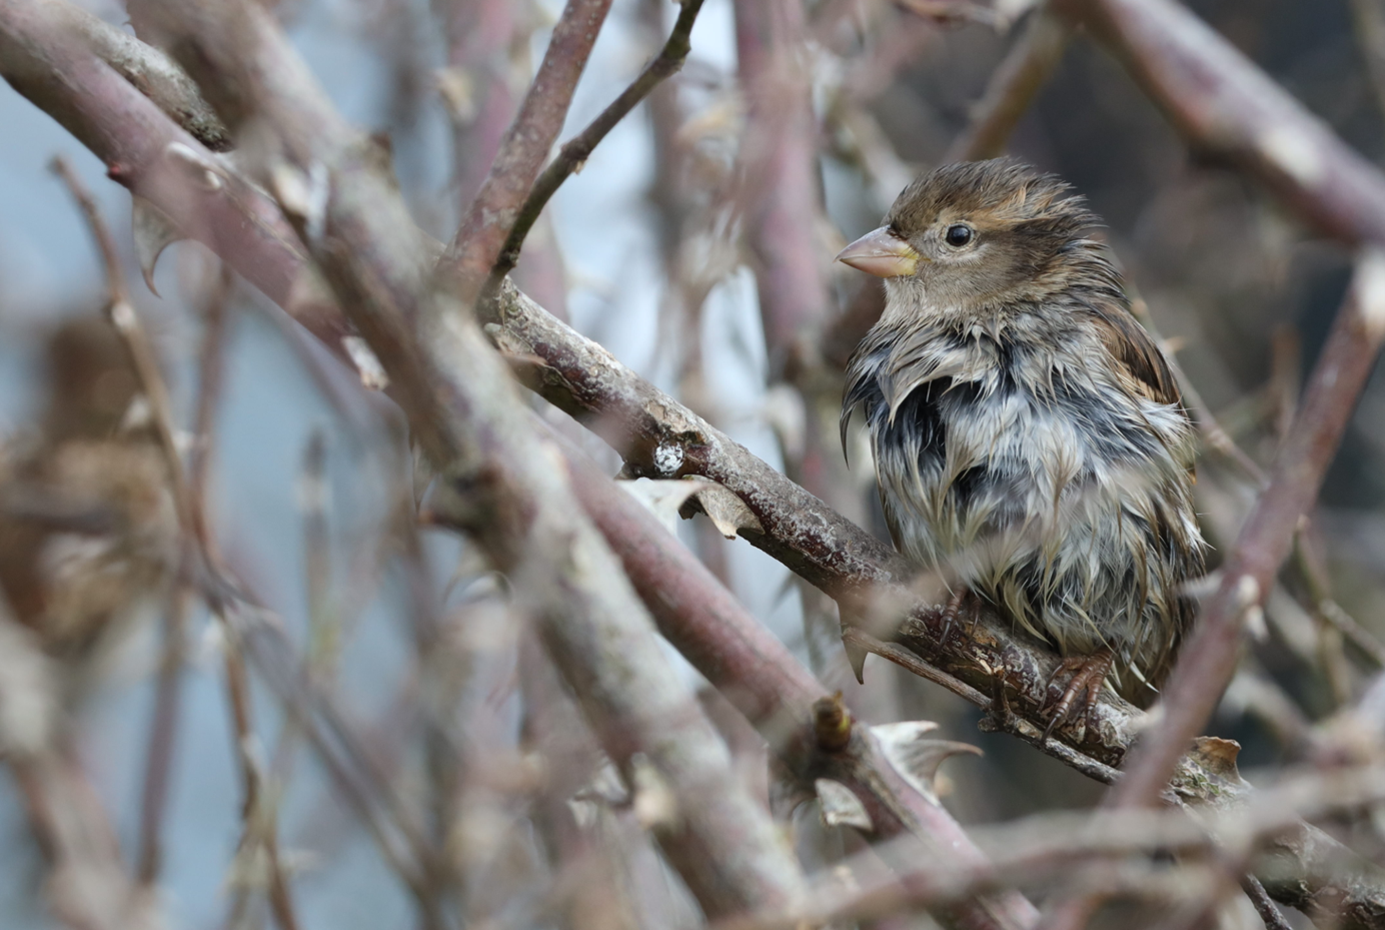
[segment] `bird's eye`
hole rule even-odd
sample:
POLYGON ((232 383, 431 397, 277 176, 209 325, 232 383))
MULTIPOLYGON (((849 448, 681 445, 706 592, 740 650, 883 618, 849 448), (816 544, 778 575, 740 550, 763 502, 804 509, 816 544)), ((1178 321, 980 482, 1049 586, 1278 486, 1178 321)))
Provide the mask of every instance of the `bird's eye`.
POLYGON ((956 248, 960 248, 968 244, 972 241, 974 234, 973 230, 968 226, 960 224, 950 226, 946 231, 945 236, 945 242, 950 246, 956 248))

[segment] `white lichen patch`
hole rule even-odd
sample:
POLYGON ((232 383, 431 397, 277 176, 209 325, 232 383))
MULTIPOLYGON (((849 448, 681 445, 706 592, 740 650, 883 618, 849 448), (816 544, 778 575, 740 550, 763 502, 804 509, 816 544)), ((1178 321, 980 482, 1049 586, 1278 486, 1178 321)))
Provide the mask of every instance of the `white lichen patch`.
POLYGON ((675 476, 684 463, 684 452, 681 446, 670 442, 664 442, 659 444, 654 453, 653 462, 657 474, 662 477, 671 477, 675 476))

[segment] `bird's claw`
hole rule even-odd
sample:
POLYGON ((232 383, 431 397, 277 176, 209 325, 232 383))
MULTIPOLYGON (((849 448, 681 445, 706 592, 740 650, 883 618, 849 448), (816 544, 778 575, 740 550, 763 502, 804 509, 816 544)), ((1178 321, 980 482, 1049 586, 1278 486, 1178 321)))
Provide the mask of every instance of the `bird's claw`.
POLYGON ((1043 734, 1043 741, 1047 741, 1057 727, 1068 720, 1080 695, 1084 695, 1082 717, 1083 725, 1082 736, 1085 736, 1086 722, 1094 720, 1094 712, 1102 686, 1114 660, 1114 656, 1110 648, 1104 648, 1089 656, 1064 658, 1049 680, 1049 687, 1063 672, 1071 672, 1072 676, 1052 710, 1051 716, 1043 734))
POLYGON ((941 641, 945 642, 951 635, 956 626, 958 619, 970 593, 969 589, 962 587, 953 592, 944 606, 941 617, 942 629, 941 641))

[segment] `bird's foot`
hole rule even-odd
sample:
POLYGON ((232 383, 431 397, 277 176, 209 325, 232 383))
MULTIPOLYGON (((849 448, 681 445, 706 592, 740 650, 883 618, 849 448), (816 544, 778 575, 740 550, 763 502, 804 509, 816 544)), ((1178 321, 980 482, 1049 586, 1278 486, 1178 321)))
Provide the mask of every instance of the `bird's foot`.
POLYGON ((1086 721, 1092 721, 1099 694, 1114 660, 1114 654, 1110 648, 1102 648, 1090 656, 1070 657, 1063 660, 1050 679, 1049 686, 1064 672, 1071 672, 1072 676, 1052 710, 1050 718, 1043 735, 1043 741, 1047 741, 1054 730, 1068 719, 1080 697, 1084 695, 1083 704, 1084 735, 1086 721))
MULTIPOLYGON (((942 630, 941 641, 945 642, 951 635, 964 608, 967 604, 970 593, 969 589, 965 587, 958 587, 950 596, 942 611, 942 630)), ((976 618, 973 610, 972 617, 973 624, 976 618)))

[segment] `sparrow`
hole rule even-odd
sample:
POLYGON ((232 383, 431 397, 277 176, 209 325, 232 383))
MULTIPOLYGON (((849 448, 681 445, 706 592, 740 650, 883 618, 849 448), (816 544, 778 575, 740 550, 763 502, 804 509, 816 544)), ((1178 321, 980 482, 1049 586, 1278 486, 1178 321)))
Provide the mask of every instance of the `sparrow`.
POLYGON ((936 573, 952 592, 951 615, 967 594, 983 598, 1019 627, 1056 648, 1071 679, 1053 706, 1048 732, 1067 718, 1081 696, 1089 713, 1105 683, 1139 707, 1151 703, 1195 614, 1184 583, 1203 572, 1205 549, 1193 504, 1195 434, 1166 357, 1132 315, 1121 278, 1103 246, 1087 235, 1100 221, 1061 179, 1008 159, 946 165, 917 178, 899 195, 880 227, 847 246, 836 259, 884 280, 885 310, 848 362, 841 424, 844 448, 852 413, 860 409, 868 426, 883 510, 896 547, 921 568, 936 573))

